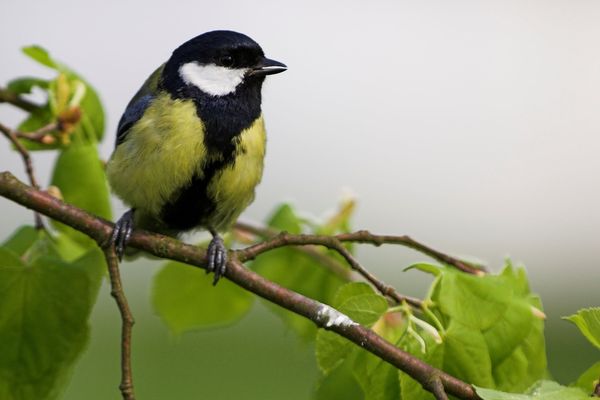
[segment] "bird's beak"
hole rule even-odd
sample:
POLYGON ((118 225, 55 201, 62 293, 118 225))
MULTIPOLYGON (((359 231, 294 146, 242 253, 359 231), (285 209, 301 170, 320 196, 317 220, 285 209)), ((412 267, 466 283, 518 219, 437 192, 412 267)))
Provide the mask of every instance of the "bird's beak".
POLYGON ((250 76, 263 76, 275 74, 283 72, 287 70, 287 66, 280 62, 263 57, 256 66, 253 67, 249 73, 250 76))

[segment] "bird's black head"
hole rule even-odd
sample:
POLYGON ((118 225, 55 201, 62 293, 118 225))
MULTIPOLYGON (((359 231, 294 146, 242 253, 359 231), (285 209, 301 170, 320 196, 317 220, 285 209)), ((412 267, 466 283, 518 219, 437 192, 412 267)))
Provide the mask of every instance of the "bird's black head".
POLYGON ((200 90, 203 94, 211 96, 223 96, 235 93, 238 87, 243 84, 260 86, 266 75, 279 73, 286 70, 286 66, 279 62, 266 58, 262 49, 254 40, 243 34, 231 31, 221 30, 204 33, 186 42, 175 50, 165 66, 163 83, 172 94, 186 92, 189 87, 200 90))

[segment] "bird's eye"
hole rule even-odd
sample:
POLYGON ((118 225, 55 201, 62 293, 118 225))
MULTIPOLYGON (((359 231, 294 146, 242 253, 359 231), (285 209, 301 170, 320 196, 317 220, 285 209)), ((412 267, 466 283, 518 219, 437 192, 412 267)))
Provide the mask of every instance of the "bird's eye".
POLYGON ((232 56, 228 55, 225 55, 220 57, 219 61, 221 65, 226 67, 230 67, 232 66, 234 61, 232 56))

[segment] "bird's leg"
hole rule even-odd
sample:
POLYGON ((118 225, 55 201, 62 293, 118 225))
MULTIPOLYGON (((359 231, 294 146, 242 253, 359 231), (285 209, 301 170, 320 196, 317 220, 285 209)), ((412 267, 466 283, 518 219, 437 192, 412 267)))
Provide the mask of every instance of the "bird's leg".
POLYGON ((134 215, 135 209, 130 209, 122 215, 116 223, 111 237, 111 244, 115 246, 115 250, 119 260, 121 261, 123 257, 127 244, 133 231, 134 219, 134 215))
POLYGON ((227 261, 227 250, 222 239, 215 230, 209 229, 213 237, 207 249, 207 258, 208 262, 207 273, 214 272, 213 285, 216 285, 219 280, 225 273, 227 261))

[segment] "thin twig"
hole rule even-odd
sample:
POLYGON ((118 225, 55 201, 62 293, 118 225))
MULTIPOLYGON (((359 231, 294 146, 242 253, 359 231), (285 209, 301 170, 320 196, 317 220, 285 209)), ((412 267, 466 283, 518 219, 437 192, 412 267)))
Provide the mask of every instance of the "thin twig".
MULTIPOLYGON (((403 371, 420 383, 428 390, 433 390, 427 385, 435 376, 441 381, 447 393, 464 400, 481 400, 472 386, 428 364, 388 342, 373 331, 349 320, 330 307, 274 283, 244 267, 236 257, 237 253, 232 252, 224 277, 251 292, 293 312, 312 320, 317 326, 337 333, 403 371), (335 323, 340 315, 345 323, 335 323), (332 313, 337 318, 331 318, 332 313)), ((2 172, 0 176, 0 195, 31 209, 38 211, 87 235, 101 245, 108 243, 114 227, 112 223, 92 215, 85 211, 56 199, 47 193, 27 186, 8 172, 2 172)), ((136 229, 127 245, 158 257, 169 259, 206 269, 206 252, 198 247, 185 244, 172 238, 136 229)))
MULTIPOLYGON (((334 246, 330 248, 327 244, 321 243, 314 243, 319 245, 323 245, 337 252, 346 259, 351 268, 361 275, 375 287, 383 295, 392 299, 395 303, 400 304, 405 301, 412 306, 421 309, 423 305, 422 300, 397 293, 394 288, 386 284, 382 281, 374 276, 361 266, 348 250, 338 240, 330 241, 328 236, 324 236, 326 242, 330 243, 334 246)), ((277 237, 283 233, 268 227, 260 227, 246 223, 240 222, 236 222, 235 228, 254 234, 263 238, 278 241, 282 239, 277 237)), ((301 244, 295 247, 307 250, 312 248, 312 244, 301 244)), ((288 239, 293 235, 285 233, 288 239)), ((257 253, 253 256, 257 256, 260 253, 257 253)), ((281 244, 286 245, 283 241, 281 244)), ((304 239, 298 239, 301 241, 304 239)))
POLYGON ((23 110, 27 112, 32 112, 38 110, 39 106, 27 100, 6 88, 0 87, 0 103, 8 103, 23 110))
POLYGON ((397 236, 391 235, 381 235, 373 234, 366 230, 356 231, 358 232, 339 234, 335 237, 342 242, 366 243, 378 246, 385 244, 393 244, 405 246, 411 248, 428 256, 440 262, 451 266, 468 273, 478 275, 484 274, 485 270, 483 266, 464 261, 436 250, 417 241, 406 235, 397 236))
MULTIPOLYGON (((347 261, 351 268, 374 286, 382 295, 387 297, 397 304, 401 304, 404 300, 410 305, 416 308, 420 309, 424 306, 422 300, 415 298, 399 294, 395 289, 374 276, 361 266, 349 251, 339 241, 333 241, 333 247, 325 245, 327 247, 341 255, 347 261)), ((273 241, 280 241, 283 233, 268 227, 260 227, 241 222, 236 222, 235 228, 261 237, 273 241)), ((329 262, 330 267, 343 268, 343 272, 348 270, 339 264, 335 259, 319 251, 311 244, 292 246, 307 254, 315 259, 319 262, 327 266, 326 262, 329 262)), ((247 251, 241 258, 251 256, 247 251)), ((259 249, 259 253, 254 254, 252 258, 256 257, 261 252, 259 249)), ((280 243, 285 246, 285 241, 280 243)), ((286 232, 285 235, 292 236, 286 232)))
POLYGON ((49 141, 56 139, 48 134, 60 130, 61 127, 59 122, 54 122, 46 125, 34 131, 30 132, 24 132, 16 131, 14 132, 16 137, 43 144, 50 144, 49 141))
POLYGON ((393 287, 386 284, 372 274, 362 266, 350 252, 335 236, 313 235, 293 235, 283 231, 271 239, 237 251, 237 256, 239 260, 244 261, 250 260, 267 251, 280 247, 291 245, 320 245, 335 251, 343 257, 353 270, 357 272, 376 288, 381 293, 385 296, 391 298, 398 304, 405 302, 415 307, 422 308, 422 300, 399 294, 393 287))
POLYGON ((600 380, 599 378, 599 382, 596 386, 593 394, 597 397, 600 397, 600 380))
MULTIPOLYGON (((35 177, 32 160, 27 149, 21 144, 13 130, 2 124, 0 124, 0 130, 15 147, 21 156, 31 185, 38 190, 40 188, 35 177)), ((41 217, 39 213, 34 212, 34 216, 35 224, 36 229, 43 229, 44 225, 41 217)))
POLYGON ((38 189, 40 188, 36 180, 34 173, 32 161, 28 151, 20 142, 17 137, 15 131, 0 123, 0 130, 11 142, 15 147, 20 154, 22 158, 25 165, 26 172, 31 184, 34 188, 38 189))
POLYGON ((132 375, 131 362, 131 337, 134 320, 127 301, 122 285, 117 256, 113 245, 106 245, 103 249, 108 268, 111 287, 111 295, 116 301, 122 320, 121 343, 121 383, 119 387, 124 400, 135 400, 132 375))
MULTIPOLYGON (((346 279, 352 278, 350 274, 351 270, 334 258, 318 250, 317 246, 308 245, 304 246, 293 246, 293 248, 307 255, 317 262, 322 265, 341 278, 346 279)), ((260 227, 238 221, 234 226, 235 229, 251 234, 262 239, 269 239, 277 235, 280 232, 268 227, 260 227)))
MULTIPOLYGON (((406 235, 397 236, 391 235, 381 235, 373 234, 366 230, 355 231, 357 232, 339 234, 334 236, 341 242, 350 242, 366 244, 371 244, 377 246, 388 244, 401 245, 410 248, 428 256, 440 262, 454 267, 465 272, 478 275, 484 274, 485 270, 484 266, 461 260, 436 250, 417 241, 406 235)), ((279 232, 270 228, 257 227, 250 224, 238 222, 236 228, 265 237, 276 236, 279 232)))

